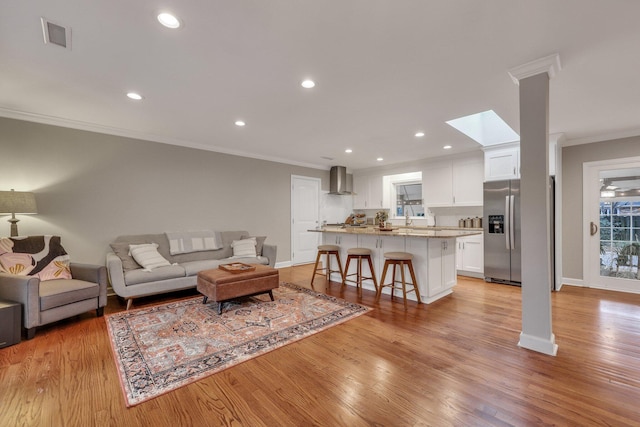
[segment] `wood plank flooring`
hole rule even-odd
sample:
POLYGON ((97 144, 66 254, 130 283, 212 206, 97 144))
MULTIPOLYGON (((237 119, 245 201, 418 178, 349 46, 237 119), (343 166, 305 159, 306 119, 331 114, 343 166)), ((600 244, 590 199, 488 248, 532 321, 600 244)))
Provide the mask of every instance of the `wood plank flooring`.
MULTIPOLYGON (((567 286, 553 295, 553 328, 560 351, 555 358, 517 347, 521 327, 520 288, 460 277, 453 294, 429 306, 410 302, 406 313, 400 300, 392 302, 387 294, 375 305, 373 292, 364 291, 360 300, 352 286, 342 290, 338 283, 331 283, 328 293, 375 308, 370 313, 132 408, 125 407, 109 343, 104 319, 90 313, 38 329, 33 340, 0 350, 0 426, 416 426, 472 426, 587 425, 630 426, 640 424, 640 295, 627 294, 567 286)), ((281 280, 308 286, 312 271, 310 265, 281 269, 281 280)), ((195 296, 193 291, 137 300, 135 307, 195 296)), ((124 310, 124 304, 110 296, 106 314, 124 310)), ((322 278, 316 279, 316 289, 325 288, 322 278)))

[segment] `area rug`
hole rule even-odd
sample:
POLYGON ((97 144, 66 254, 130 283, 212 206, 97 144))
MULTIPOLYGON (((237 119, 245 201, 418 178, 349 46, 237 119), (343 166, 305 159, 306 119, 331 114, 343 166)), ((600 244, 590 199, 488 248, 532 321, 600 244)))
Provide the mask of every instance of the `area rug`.
POLYGON ((161 305, 122 312, 106 316, 107 326, 114 356, 127 406, 133 406, 196 381, 247 360, 314 334, 363 314, 370 310, 366 307, 291 284, 283 283, 273 291, 275 301, 271 301, 267 294, 243 298, 225 303, 221 315, 217 315, 217 302, 203 304, 203 297, 198 297, 161 305))

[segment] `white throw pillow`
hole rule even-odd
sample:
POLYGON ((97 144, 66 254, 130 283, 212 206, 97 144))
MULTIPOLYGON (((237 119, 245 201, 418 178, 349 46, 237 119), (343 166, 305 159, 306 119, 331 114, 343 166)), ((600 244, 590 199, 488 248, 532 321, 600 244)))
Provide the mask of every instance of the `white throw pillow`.
POLYGON ((255 257, 257 256, 256 251, 256 246, 257 242, 255 237, 239 240, 234 240, 231 245, 233 249, 233 258, 255 257))
POLYGON ((147 272, 162 266, 170 266, 171 264, 163 257, 159 253, 157 249, 159 244, 153 243, 149 244, 145 244, 129 245, 129 255, 133 257, 137 263, 141 265, 147 272))

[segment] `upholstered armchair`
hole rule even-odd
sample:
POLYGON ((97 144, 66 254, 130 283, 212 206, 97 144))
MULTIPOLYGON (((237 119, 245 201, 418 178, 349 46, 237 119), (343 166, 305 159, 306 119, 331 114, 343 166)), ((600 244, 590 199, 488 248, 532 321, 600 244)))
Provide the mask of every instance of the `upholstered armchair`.
MULTIPOLYGON (((11 268, 6 268, 10 261, 0 259, 0 267, 5 267, 0 274, 0 299, 22 303, 23 326, 26 330, 27 339, 33 338, 37 327, 96 309, 97 316, 102 316, 107 302, 107 277, 106 268, 102 266, 74 263, 68 263, 66 252, 59 258, 55 254, 43 259, 53 266, 40 269, 37 274, 24 275, 24 267, 36 271, 40 262, 35 261, 19 263, 14 262, 11 268)), ((51 254, 55 242, 53 239, 40 254, 46 250, 51 254)), ((13 250, 12 255, 15 260, 24 255, 26 251, 21 252, 13 250)), ((12 238, 16 245, 25 244, 30 237, 22 241, 17 238, 12 238)), ((2 238, 0 242, 0 252, 2 252, 2 243, 10 240, 2 238)), ((59 237, 53 236, 57 241, 59 246, 59 237)), ((40 239, 44 236, 33 236, 40 239)))

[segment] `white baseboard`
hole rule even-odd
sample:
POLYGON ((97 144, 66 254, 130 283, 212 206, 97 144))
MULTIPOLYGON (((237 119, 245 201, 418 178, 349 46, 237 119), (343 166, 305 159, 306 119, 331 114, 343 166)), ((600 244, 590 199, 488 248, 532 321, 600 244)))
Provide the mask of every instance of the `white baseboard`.
POLYGON ((553 356, 557 355, 558 346, 555 342, 555 337, 552 333, 549 339, 545 339, 538 337, 526 334, 521 332, 520 336, 520 340, 517 346, 545 354, 553 356))
POLYGON ((583 279, 579 279, 569 278, 563 277, 562 280, 560 287, 556 290, 560 290, 562 287, 562 285, 569 285, 574 286, 585 287, 585 284, 583 279))
POLYGON ((293 265, 291 261, 282 261, 284 262, 279 262, 275 263, 275 268, 281 268, 290 267, 293 265))

